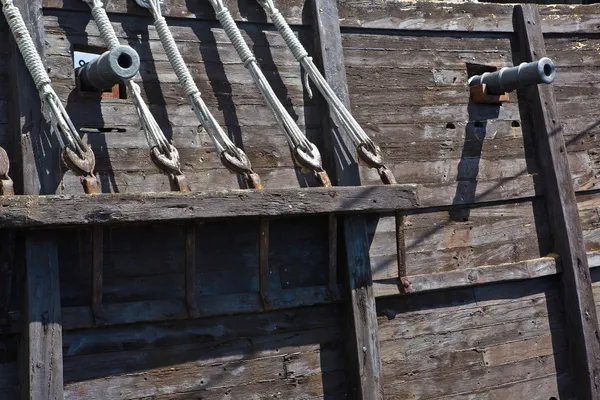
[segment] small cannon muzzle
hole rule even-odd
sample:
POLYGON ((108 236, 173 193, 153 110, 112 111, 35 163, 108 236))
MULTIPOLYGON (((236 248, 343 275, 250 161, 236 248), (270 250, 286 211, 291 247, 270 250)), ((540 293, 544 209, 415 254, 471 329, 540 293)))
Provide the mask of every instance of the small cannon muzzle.
POLYGON ((518 66, 512 67, 506 67, 494 72, 487 72, 480 75, 476 75, 471 77, 468 82, 469 86, 480 84, 485 84, 487 92, 491 94, 499 94, 506 93, 528 86, 540 84, 548 84, 552 83, 555 77, 555 65, 551 59, 544 57, 537 61, 526 63, 522 63, 518 66))
POLYGON ((82 67, 78 71, 78 75, 83 85, 100 90, 107 90, 120 83, 125 80, 133 78, 138 72, 140 67, 140 61, 138 53, 130 47, 126 46, 119 46, 106 52, 82 67))

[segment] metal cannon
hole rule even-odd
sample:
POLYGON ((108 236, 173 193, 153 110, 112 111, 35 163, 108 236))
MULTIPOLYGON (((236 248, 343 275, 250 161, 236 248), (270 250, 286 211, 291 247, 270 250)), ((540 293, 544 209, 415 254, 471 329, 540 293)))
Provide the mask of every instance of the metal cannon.
POLYGON ((537 61, 527 63, 523 63, 514 67, 506 67, 494 72, 487 72, 480 75, 472 76, 468 81, 469 86, 484 84, 486 85, 486 91, 491 94, 498 94, 507 93, 527 86, 552 83, 555 77, 555 66, 553 62, 550 58, 544 57, 537 61))
POLYGON ((78 75, 83 87, 93 88, 99 90, 107 90, 111 88, 115 85, 132 78, 138 73, 140 66, 140 61, 138 53, 130 47, 126 46, 119 46, 104 53, 90 62, 78 69, 78 75))

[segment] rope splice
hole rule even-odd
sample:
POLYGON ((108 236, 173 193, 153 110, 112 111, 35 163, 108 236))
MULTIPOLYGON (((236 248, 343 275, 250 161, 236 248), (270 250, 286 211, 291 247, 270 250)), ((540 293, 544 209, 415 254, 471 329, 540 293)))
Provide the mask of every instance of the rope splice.
POLYGON ((2 0, 3 11, 14 38, 41 98, 43 115, 50 126, 52 132, 56 137, 62 150, 62 158, 65 163, 76 175, 80 176, 85 192, 89 194, 99 192, 99 185, 94 175, 95 158, 91 149, 83 142, 56 93, 51 86, 51 80, 47 73, 30 34, 19 10, 14 4, 12 0, 2 0))
MULTIPOLYGON (((364 131, 327 82, 313 62, 312 58, 308 54, 272 0, 257 0, 271 19, 292 53, 323 96, 338 120, 343 129, 351 138, 358 152, 359 157, 369 166, 377 169, 381 179, 385 184, 396 184, 395 179, 391 171, 385 166, 381 149, 364 131)), ((309 85, 305 84, 308 94, 312 97, 309 85)))
POLYGON ((229 11, 224 5, 222 0, 209 0, 215 11, 217 17, 244 65, 249 71, 255 83, 283 131, 290 146, 296 163, 303 168, 313 171, 320 186, 332 186, 327 173, 322 166, 321 156, 316 146, 310 142, 288 113, 277 97, 260 68, 255 57, 245 41, 241 33, 229 11))
MULTIPOLYGON (((179 154, 176 148, 170 144, 146 104, 141 95, 141 90, 138 84, 131 79, 125 79, 125 83, 132 97, 132 101, 139 118, 141 126, 151 151, 151 156, 153 161, 161 170, 169 175, 173 189, 180 191, 190 191, 189 186, 181 170, 179 154)), ((108 17, 101 0, 83 0, 91 9, 91 13, 103 40, 107 46, 109 51, 118 48, 120 44, 117 36, 108 17)))
POLYGON ((220 156, 221 161, 227 168, 243 176, 249 188, 261 189, 263 186, 258 175, 252 169, 250 161, 242 149, 237 147, 223 130, 209 110, 201 96, 201 93, 186 65, 165 19, 162 15, 160 5, 160 0, 136 0, 141 7, 148 8, 154 19, 154 23, 160 40, 164 48, 171 65, 177 76, 180 84, 189 98, 199 122, 204 126, 220 156))

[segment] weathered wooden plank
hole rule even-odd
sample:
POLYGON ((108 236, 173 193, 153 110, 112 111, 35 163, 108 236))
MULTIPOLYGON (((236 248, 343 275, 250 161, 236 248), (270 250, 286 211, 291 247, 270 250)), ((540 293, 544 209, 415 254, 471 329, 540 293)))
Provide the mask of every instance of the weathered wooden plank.
MULTIPOLYGON (((178 299, 176 300, 152 300, 121 303, 108 303, 103 306, 104 317, 100 323, 104 326, 123 324, 177 320, 189 318, 186 302, 178 299)), ((264 310, 260 293, 234 293, 236 294, 212 295, 196 295, 198 317, 203 317, 260 312, 264 310)), ((273 310, 327 304, 335 302, 326 286, 273 290, 269 291, 270 302, 269 309, 273 310)), ((63 326, 64 330, 94 327, 91 307, 63 307, 63 326)))
MULTIPOLYGON (((345 218, 342 222, 347 264, 346 305, 347 316, 344 327, 346 350, 345 354, 348 380, 351 386, 348 394, 350 398, 360 400, 372 400, 383 399, 383 382, 381 377, 382 371, 377 328, 376 311, 365 218, 360 216, 345 218)), ((340 100, 349 108, 349 93, 345 69, 337 3, 330 1, 314 0, 312 4, 313 22, 316 31, 315 40, 319 51, 316 58, 323 68, 324 77, 340 100)), ((326 128, 325 143, 326 150, 325 163, 332 174, 332 181, 343 186, 360 186, 360 176, 358 168, 358 157, 354 150, 354 145, 348 133, 341 130, 334 114, 330 108, 324 124, 326 128)), ((328 108, 323 101, 323 107, 328 108)))
POLYGON ((27 234, 26 243, 26 262, 27 268, 25 290, 25 328, 23 333, 24 345, 24 352, 20 362, 25 375, 21 377, 22 397, 29 399, 46 399, 59 400, 63 398, 62 327, 58 270, 58 257, 53 232, 36 232, 27 234))
MULTIPOLYGON (((551 86, 532 86, 523 91, 531 118, 538 148, 537 154, 543 179, 546 183, 546 200, 556 248, 556 252, 560 255, 563 268, 562 280, 564 292, 567 328, 571 331, 569 336, 573 370, 579 371, 575 377, 579 398, 600 399, 600 339, 597 334, 598 324, 591 285, 591 280, 583 241, 582 230, 577 211, 577 203, 571 182, 571 177, 554 94, 551 86)), ((531 61, 544 57, 546 53, 539 14, 535 5, 514 6, 514 28, 518 35, 519 53, 520 61, 531 61)))
MULTIPOLYGON (((557 274, 561 270, 555 258, 546 257, 528 261, 487 266, 427 275, 411 275, 407 277, 411 284, 410 286, 411 292, 418 292, 474 286, 479 284, 530 279, 557 274)), ((375 281, 373 285, 376 297, 404 294, 403 290, 398 285, 398 278, 375 281)))
POLYGON ((102 228, 98 227, 93 227, 91 236, 92 244, 92 291, 91 295, 92 299, 92 312, 95 320, 100 321, 103 316, 103 280, 104 258, 104 233, 102 228))
MULTIPOLYGON (((451 31, 456 32, 513 33, 511 6, 502 4, 458 3, 445 4, 441 6, 434 2, 423 3, 415 1, 403 2, 401 8, 396 2, 386 1, 375 4, 368 1, 340 1, 340 18, 344 27, 357 27, 373 29, 385 29, 417 31, 451 31)), ((540 6, 543 33, 594 33, 598 31, 597 23, 599 19, 600 9, 597 5, 554 5, 540 6)))
POLYGON ((16 196, 0 198, 0 202, 3 212, 0 216, 0 222, 5 227, 37 227, 55 225, 78 225, 97 224, 101 225, 134 222, 150 222, 170 220, 200 219, 259 216, 273 216, 319 214, 327 214, 335 212, 373 212, 418 207, 415 185, 396 185, 391 187, 349 187, 290 189, 238 190, 216 192, 172 193, 153 193, 130 195, 121 194, 113 195, 97 195, 90 197, 72 196, 16 196))
POLYGON ((4 231, 0 231, 0 298, 0 326, 5 325, 9 323, 9 316, 11 296, 13 281, 13 273, 15 258, 15 232, 4 231))

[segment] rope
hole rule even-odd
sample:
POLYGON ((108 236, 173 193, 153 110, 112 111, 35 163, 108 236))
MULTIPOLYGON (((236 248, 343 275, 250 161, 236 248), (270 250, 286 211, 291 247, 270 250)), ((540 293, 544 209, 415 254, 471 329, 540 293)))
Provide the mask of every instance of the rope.
MULTIPOLYGON (((58 96, 51 86, 51 81, 48 75, 34 43, 18 8, 14 5, 12 0, 2 0, 3 12, 27 67, 38 91, 42 102, 42 111, 46 120, 49 124, 52 132, 58 139, 61 149, 69 148, 73 153, 82 159, 92 158, 91 165, 93 165, 93 154, 83 142, 61 102, 58 96)), ((93 170, 81 172, 92 175, 93 170)))
POLYGON ((320 154, 316 146, 309 141, 304 134, 298 127, 279 100, 261 70, 252 52, 246 43, 241 33, 227 8, 223 4, 222 0, 209 0, 215 11, 217 17, 244 65, 249 71, 254 81, 279 124, 282 128, 290 145, 294 151, 297 159, 304 167, 317 171, 322 171, 321 160, 320 154))
MULTIPOLYGON (((141 126, 149 146, 153 154, 161 164, 162 164, 171 172, 177 174, 181 174, 178 150, 169 143, 142 97, 140 86, 131 79, 124 81, 131 94, 133 103, 139 118, 141 126)), ((108 17, 101 0, 82 0, 90 6, 92 15, 102 38, 110 51, 120 44, 117 36, 108 17)))
POLYGON ((278 30, 292 53, 314 83, 330 106, 345 131, 349 134, 357 149, 365 149, 365 146, 370 152, 368 162, 379 167, 383 166, 383 162, 380 149, 364 131, 332 89, 315 65, 313 61, 279 11, 275 6, 273 0, 258 0, 278 30))
POLYGON ((178 48, 173 36, 165 19, 162 15, 160 5, 160 0, 147 0, 143 2, 138 2, 141 6, 149 8, 154 19, 154 23, 160 40, 164 48, 171 65, 177 76, 180 83, 191 102, 195 113, 200 123, 205 127, 215 146, 226 166, 231 167, 226 164, 234 164, 236 172, 241 170, 246 174, 253 173, 250 162, 244 152, 234 144, 230 138, 223 130, 209 110, 202 98, 200 91, 193 79, 178 48), (232 156, 233 160, 222 153, 228 152, 228 156, 232 156))

